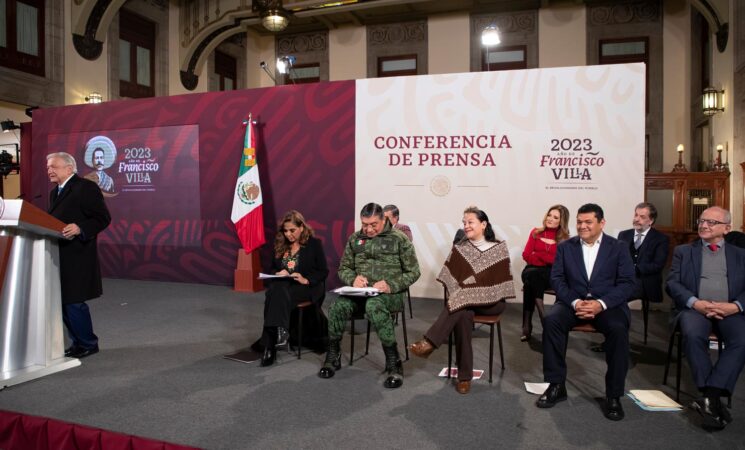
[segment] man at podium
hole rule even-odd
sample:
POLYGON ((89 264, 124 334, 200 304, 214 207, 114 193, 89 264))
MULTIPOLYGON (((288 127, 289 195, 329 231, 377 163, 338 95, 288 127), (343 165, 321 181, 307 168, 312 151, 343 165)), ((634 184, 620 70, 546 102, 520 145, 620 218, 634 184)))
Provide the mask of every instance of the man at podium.
POLYGON ((98 337, 94 334, 89 309, 85 301, 99 297, 102 293, 102 283, 97 251, 97 235, 109 225, 111 218, 98 185, 91 181, 76 175, 77 167, 75 159, 69 153, 60 152, 47 155, 47 171, 49 180, 57 185, 50 193, 48 213, 66 224, 62 231, 65 239, 60 239, 59 245, 60 265, 61 295, 63 306, 63 320, 73 344, 65 350, 65 356, 80 358, 98 353, 98 337))

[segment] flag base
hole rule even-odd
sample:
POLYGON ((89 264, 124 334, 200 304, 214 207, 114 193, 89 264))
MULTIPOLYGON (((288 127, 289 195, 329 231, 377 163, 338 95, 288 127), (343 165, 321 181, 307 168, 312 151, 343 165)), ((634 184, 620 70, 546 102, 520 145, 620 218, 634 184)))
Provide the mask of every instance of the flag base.
POLYGON ((248 254, 242 248, 238 250, 237 264, 234 273, 234 290, 241 292, 257 292, 264 289, 263 284, 258 278, 261 271, 261 266, 258 249, 248 254))

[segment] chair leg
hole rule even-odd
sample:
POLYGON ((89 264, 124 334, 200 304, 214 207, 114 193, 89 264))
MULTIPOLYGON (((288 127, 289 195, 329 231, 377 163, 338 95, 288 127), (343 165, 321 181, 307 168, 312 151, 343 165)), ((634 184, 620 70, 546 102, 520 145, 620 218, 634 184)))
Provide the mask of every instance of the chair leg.
POLYGON ((368 355, 369 353, 369 348, 371 329, 371 324, 368 318, 367 325, 366 344, 365 351, 365 355, 368 355))
POLYGON ((448 365, 447 378, 451 378, 452 358, 452 353, 453 337, 452 333, 451 333, 448 338, 448 365))
MULTIPOLYGON (((718 339, 718 357, 720 357, 723 349, 723 344, 721 339, 718 339)), ((727 406, 728 408, 732 408, 732 396, 731 394, 727 397, 728 399, 727 406)))
POLYGON ((676 401, 679 401, 680 389, 681 378, 682 358, 682 332, 679 332, 678 335, 677 361, 676 374, 676 401))
POLYGON ((354 351, 355 329, 355 321, 353 318, 351 321, 350 350, 350 361, 349 365, 352 366, 354 362, 354 351))
POLYGON ((494 324, 490 324, 490 342, 489 365, 489 383, 492 383, 493 361, 494 341, 494 324))
POLYGON ((648 331, 649 309, 649 300, 645 299, 642 299, 642 308, 644 328, 644 344, 646 347, 647 343, 648 331))
POLYGON ((502 369, 503 371, 505 368, 503 350, 503 346, 501 328, 501 322, 498 322, 497 324, 498 340, 500 353, 500 357, 502 369))
MULTIPOLYGON (((410 290, 407 289, 407 293, 408 301, 409 306, 410 318, 413 319, 413 311, 411 301, 410 290)), ((407 359, 408 361, 408 357, 407 355, 407 359)), ((404 313, 405 315, 405 312, 404 313)))
POLYGON ((662 385, 666 385, 669 372, 670 362, 671 364, 672 353, 675 337, 675 329, 670 336, 667 355, 664 372, 662 385))
POLYGON ((405 309, 404 308, 401 312, 402 324, 404 340, 405 356, 405 360, 408 361, 409 359, 408 341, 406 323, 405 315, 406 315, 405 309))
POLYGON ((299 308, 298 315, 298 340, 297 359, 301 359, 302 340, 303 334, 302 325, 303 327, 303 309, 305 308, 299 308))

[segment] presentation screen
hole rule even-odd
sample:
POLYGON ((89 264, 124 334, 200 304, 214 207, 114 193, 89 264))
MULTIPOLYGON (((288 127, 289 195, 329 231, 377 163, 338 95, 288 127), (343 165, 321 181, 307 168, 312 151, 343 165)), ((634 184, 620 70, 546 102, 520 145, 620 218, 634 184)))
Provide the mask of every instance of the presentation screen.
POLYGON ((410 226, 422 271, 421 279, 412 287, 412 296, 441 297, 443 289, 435 279, 451 247, 465 208, 473 204, 486 212, 499 239, 506 240, 510 248, 512 271, 519 297, 520 275, 524 265, 521 255, 531 229, 540 226, 549 206, 563 203, 570 211, 569 229, 575 235, 576 210, 584 203, 596 203, 603 207, 607 222, 604 231, 614 237, 619 231, 630 227, 635 205, 644 200, 645 106, 645 65, 625 64, 357 80, 355 156, 356 191, 355 202, 357 213, 365 203, 396 204, 401 212, 400 221, 410 226))
POLYGON ((101 190, 112 216, 112 230, 121 230, 127 236, 119 236, 111 243, 161 245, 199 246, 201 240, 199 178, 199 125, 184 125, 147 128, 139 128, 49 135, 47 145, 49 152, 65 151, 73 155, 77 161, 78 175, 96 182, 101 190), (168 230, 168 233, 157 233, 158 229, 168 230), (138 222, 144 226, 126 226, 138 222))

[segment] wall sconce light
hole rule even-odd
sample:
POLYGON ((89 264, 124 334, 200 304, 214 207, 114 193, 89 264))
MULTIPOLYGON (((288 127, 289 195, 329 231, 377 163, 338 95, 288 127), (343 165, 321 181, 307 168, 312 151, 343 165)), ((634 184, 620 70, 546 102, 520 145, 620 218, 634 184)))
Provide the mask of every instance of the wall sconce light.
POLYGON ((96 92, 92 92, 87 96, 85 98, 85 102, 91 104, 97 104, 102 102, 102 96, 100 93, 96 92))
POLYGON ((683 152, 684 152, 684 148, 683 144, 679 144, 676 149, 677 152, 679 157, 678 162, 674 167, 672 171, 673 172, 687 172, 687 169, 685 165, 682 160, 683 152))
POLYGON ((490 55, 489 53, 490 47, 500 44, 501 42, 498 29, 495 24, 491 24, 483 29, 481 35, 481 41, 486 50, 486 67, 488 72, 490 69, 490 55))
POLYGON ((724 90, 720 91, 713 87, 708 87, 704 89, 702 97, 703 101, 703 113, 707 116, 711 116, 724 111, 724 90))
POLYGON ((489 47, 497 45, 501 43, 501 41, 498 28, 495 24, 491 24, 483 29, 481 35, 481 39, 482 45, 488 48, 489 47))
POLYGON ((11 119, 7 119, 7 120, 0 122, 0 129, 1 127, 3 133, 7 133, 13 130, 20 129, 20 126, 16 125, 11 119))
POLYGON ((717 172, 729 172, 728 157, 728 141, 723 145, 719 143, 716 147, 717 155, 716 159, 712 163, 711 170, 717 172), (722 156, 721 154, 724 149, 726 151, 725 156, 726 160, 724 163, 722 160, 722 156))

